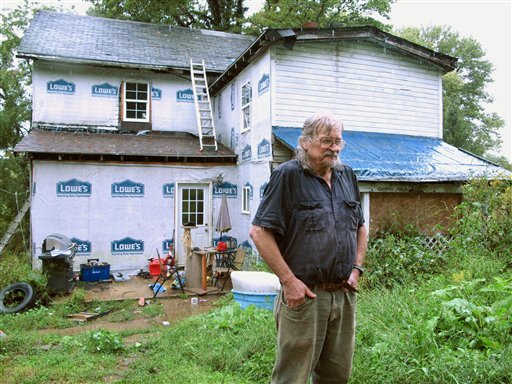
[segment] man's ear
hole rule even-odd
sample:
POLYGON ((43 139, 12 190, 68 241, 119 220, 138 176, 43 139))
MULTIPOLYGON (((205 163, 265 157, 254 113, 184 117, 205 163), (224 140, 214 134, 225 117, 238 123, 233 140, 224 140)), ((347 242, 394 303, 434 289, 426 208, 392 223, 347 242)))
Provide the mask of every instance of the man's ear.
POLYGON ((309 147, 309 140, 308 140, 305 138, 301 138, 300 141, 300 145, 304 151, 305 149, 306 153, 309 147))

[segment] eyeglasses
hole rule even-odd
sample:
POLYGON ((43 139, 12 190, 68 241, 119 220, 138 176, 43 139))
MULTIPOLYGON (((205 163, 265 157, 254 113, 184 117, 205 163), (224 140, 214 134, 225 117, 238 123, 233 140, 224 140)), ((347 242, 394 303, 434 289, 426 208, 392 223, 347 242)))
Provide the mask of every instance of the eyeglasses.
POLYGON ((323 149, 330 148, 334 143, 341 150, 343 150, 346 145, 345 141, 341 139, 333 139, 329 137, 318 138, 312 137, 312 139, 319 141, 322 148, 325 148, 323 149))

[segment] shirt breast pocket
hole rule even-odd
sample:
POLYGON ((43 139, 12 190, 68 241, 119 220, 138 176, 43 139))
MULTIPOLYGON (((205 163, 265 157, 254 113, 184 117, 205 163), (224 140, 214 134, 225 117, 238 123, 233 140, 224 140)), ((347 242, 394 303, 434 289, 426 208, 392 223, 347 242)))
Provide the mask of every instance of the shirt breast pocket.
POLYGON ((323 207, 321 203, 312 201, 313 202, 301 202, 297 203, 296 209, 296 213, 297 221, 298 228, 301 228, 301 232, 308 233, 324 231, 327 227, 326 222, 326 215, 324 211, 323 207))
POLYGON ((358 228, 359 220, 359 209, 360 203, 356 201, 342 201, 342 208, 344 219, 346 224, 350 230, 355 230, 358 228))

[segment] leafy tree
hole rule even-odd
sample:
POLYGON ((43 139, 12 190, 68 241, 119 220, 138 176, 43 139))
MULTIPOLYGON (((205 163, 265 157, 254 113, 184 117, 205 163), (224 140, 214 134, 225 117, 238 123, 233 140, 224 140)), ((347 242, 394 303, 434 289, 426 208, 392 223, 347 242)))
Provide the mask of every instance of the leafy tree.
POLYGON ((491 103, 493 99, 486 90, 486 85, 493 81, 491 77, 493 66, 489 61, 484 59, 485 52, 476 39, 463 37, 446 26, 434 26, 426 28, 406 28, 396 32, 402 37, 414 42, 459 59, 456 70, 443 76, 444 120, 444 140, 448 143, 483 157, 487 152, 497 148, 501 142, 499 133, 499 129, 504 126, 504 121, 495 113, 486 113, 484 109, 485 103, 491 103))
POLYGON ((26 8, 19 7, 7 14, 1 14, 2 22, 0 26, 0 147, 0 151, 7 151, 12 150, 14 146, 23 136, 26 132, 27 128, 26 122, 30 120, 31 112, 31 103, 30 94, 27 92, 31 83, 30 70, 30 65, 25 61, 18 61, 15 59, 16 49, 21 40, 22 33, 28 25, 29 19, 29 10, 26 8))
POLYGON ((86 0, 94 5, 88 12, 90 15, 152 23, 176 25, 186 27, 200 28, 234 32, 241 32, 244 15, 247 8, 243 6, 243 0, 209 0, 205 1, 197 0, 186 0, 160 1, 150 0, 146 1, 132 0, 86 0))
POLYGON ((300 27, 306 22, 314 22, 320 27, 339 27, 367 25, 372 25, 385 30, 389 30, 390 26, 383 24, 370 16, 377 14, 387 19, 391 8, 391 4, 396 0, 304 0, 300 1, 294 0, 266 0, 263 9, 256 13, 248 19, 251 26, 248 30, 252 32, 260 32, 267 28, 279 28, 300 27))
MULTIPOLYGON (((0 28, 0 237, 4 234, 8 226, 27 197, 29 181, 28 161, 25 156, 14 157, 12 152, 15 145, 27 132, 30 126, 31 108, 30 86, 31 82, 31 65, 25 60, 21 61, 15 58, 16 48, 19 44, 22 36, 29 23, 34 11, 28 7, 28 3, 26 0, 23 5, 13 10, 0 13, 1 21, 0 28)), ((13 241, 15 248, 21 247, 22 241, 13 241)))

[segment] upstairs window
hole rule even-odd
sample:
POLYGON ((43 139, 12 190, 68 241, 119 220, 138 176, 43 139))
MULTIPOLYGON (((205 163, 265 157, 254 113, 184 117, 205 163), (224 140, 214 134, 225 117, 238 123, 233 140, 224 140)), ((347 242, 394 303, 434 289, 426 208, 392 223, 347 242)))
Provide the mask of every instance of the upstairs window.
POLYGON ((248 131, 251 127, 251 110, 252 94, 252 90, 250 81, 242 85, 242 90, 241 94, 242 98, 241 101, 242 123, 241 131, 248 131))
POLYGON ((125 82, 124 93, 124 110, 123 119, 124 121, 139 122, 149 122, 149 117, 150 113, 149 108, 149 84, 143 83, 125 82))
POLYGON ((246 214, 250 214, 250 195, 251 189, 250 191, 250 186, 243 186, 242 193, 242 213, 246 214))

